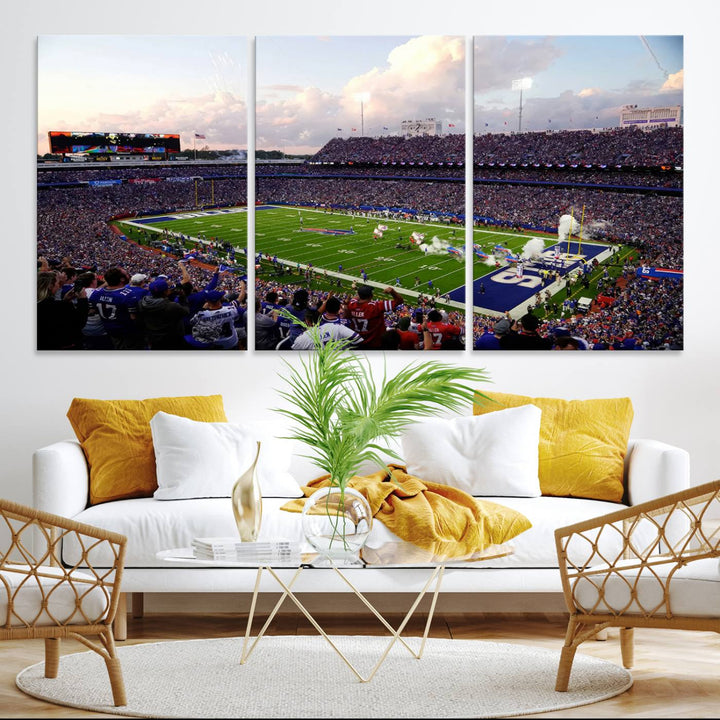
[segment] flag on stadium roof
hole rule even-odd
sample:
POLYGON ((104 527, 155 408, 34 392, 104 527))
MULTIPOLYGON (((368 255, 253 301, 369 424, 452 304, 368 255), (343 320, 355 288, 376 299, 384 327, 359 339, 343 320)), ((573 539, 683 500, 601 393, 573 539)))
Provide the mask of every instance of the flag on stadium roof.
POLYGON ((355 128, 351 128, 352 133, 353 132, 355 132, 358 130, 355 128))
POLYGON ((342 132, 342 128, 337 128, 338 133, 339 132, 342 132))
POLYGON ((448 127, 455 127, 455 124, 451 123, 448 123, 448 127))
POLYGON ((193 136, 197 139, 206 139, 206 137, 204 134, 200 134, 196 132, 193 136))

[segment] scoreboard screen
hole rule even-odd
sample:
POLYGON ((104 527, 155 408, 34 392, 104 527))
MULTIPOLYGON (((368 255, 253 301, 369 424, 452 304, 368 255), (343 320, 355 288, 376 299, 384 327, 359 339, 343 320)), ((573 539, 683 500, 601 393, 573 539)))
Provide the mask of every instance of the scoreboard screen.
POLYGON ((103 154, 132 154, 175 153, 180 152, 180 134, 105 133, 99 132, 77 132, 49 131, 50 154, 80 153, 103 154))

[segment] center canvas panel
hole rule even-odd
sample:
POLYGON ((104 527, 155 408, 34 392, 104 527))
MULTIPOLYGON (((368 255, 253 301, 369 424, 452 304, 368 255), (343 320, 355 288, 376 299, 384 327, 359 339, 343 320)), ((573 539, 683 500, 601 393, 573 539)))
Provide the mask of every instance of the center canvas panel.
POLYGON ((93 35, 51 35, 38 37, 37 261, 38 265, 37 350, 131 350, 246 349, 247 145, 247 39, 240 37, 93 35))
POLYGON ((258 37, 256 41, 257 100, 255 253, 256 291, 255 350, 313 349, 314 343, 306 328, 321 325, 321 339, 342 338, 361 350, 463 349, 465 341, 464 285, 465 141, 465 38, 454 36, 388 37, 258 37))

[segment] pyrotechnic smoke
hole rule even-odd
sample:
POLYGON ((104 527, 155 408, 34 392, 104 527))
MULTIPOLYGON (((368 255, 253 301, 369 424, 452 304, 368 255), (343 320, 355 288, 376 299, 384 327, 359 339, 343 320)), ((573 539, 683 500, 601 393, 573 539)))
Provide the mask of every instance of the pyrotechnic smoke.
POLYGON ((596 220, 587 224, 583 230, 583 234, 582 232, 583 239, 603 239, 607 237, 611 227, 611 222, 604 220, 596 220))
POLYGON ((570 233, 576 237, 580 230, 580 224, 578 220, 569 214, 561 215, 558 225, 558 240, 560 241, 567 240, 570 233))
POLYGON ((525 245, 521 253, 521 258, 528 260, 538 259, 542 254, 544 250, 544 241, 540 238, 531 238, 525 245))
POLYGON ((419 244, 419 249, 426 254, 435 255, 447 254, 447 249, 450 243, 435 236, 434 236, 430 243, 423 243, 419 244))

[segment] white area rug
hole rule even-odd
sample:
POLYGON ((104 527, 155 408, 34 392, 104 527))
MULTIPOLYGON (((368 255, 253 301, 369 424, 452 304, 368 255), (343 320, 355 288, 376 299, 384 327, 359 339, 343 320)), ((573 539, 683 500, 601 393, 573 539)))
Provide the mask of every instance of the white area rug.
MULTIPOLYGON (((44 662, 20 671, 16 680, 18 687, 29 695, 51 702, 94 711, 144 717, 207 718, 479 718, 504 717, 562 709, 596 702, 622 693, 633 685, 630 673, 613 663, 577 654, 567 694, 553 691, 560 652, 474 640, 428 639, 422 659, 416 660, 397 642, 371 682, 360 682, 321 636, 266 636, 260 641, 246 664, 240 665, 242 638, 163 642, 119 648, 129 705, 117 709, 112 704, 110 685, 102 658, 90 651, 61 657, 58 678, 44 679, 44 662)), ((364 676, 369 673, 390 639, 386 637, 335 636, 334 641, 364 676)), ((420 638, 409 638, 409 645, 418 649, 420 638)))

